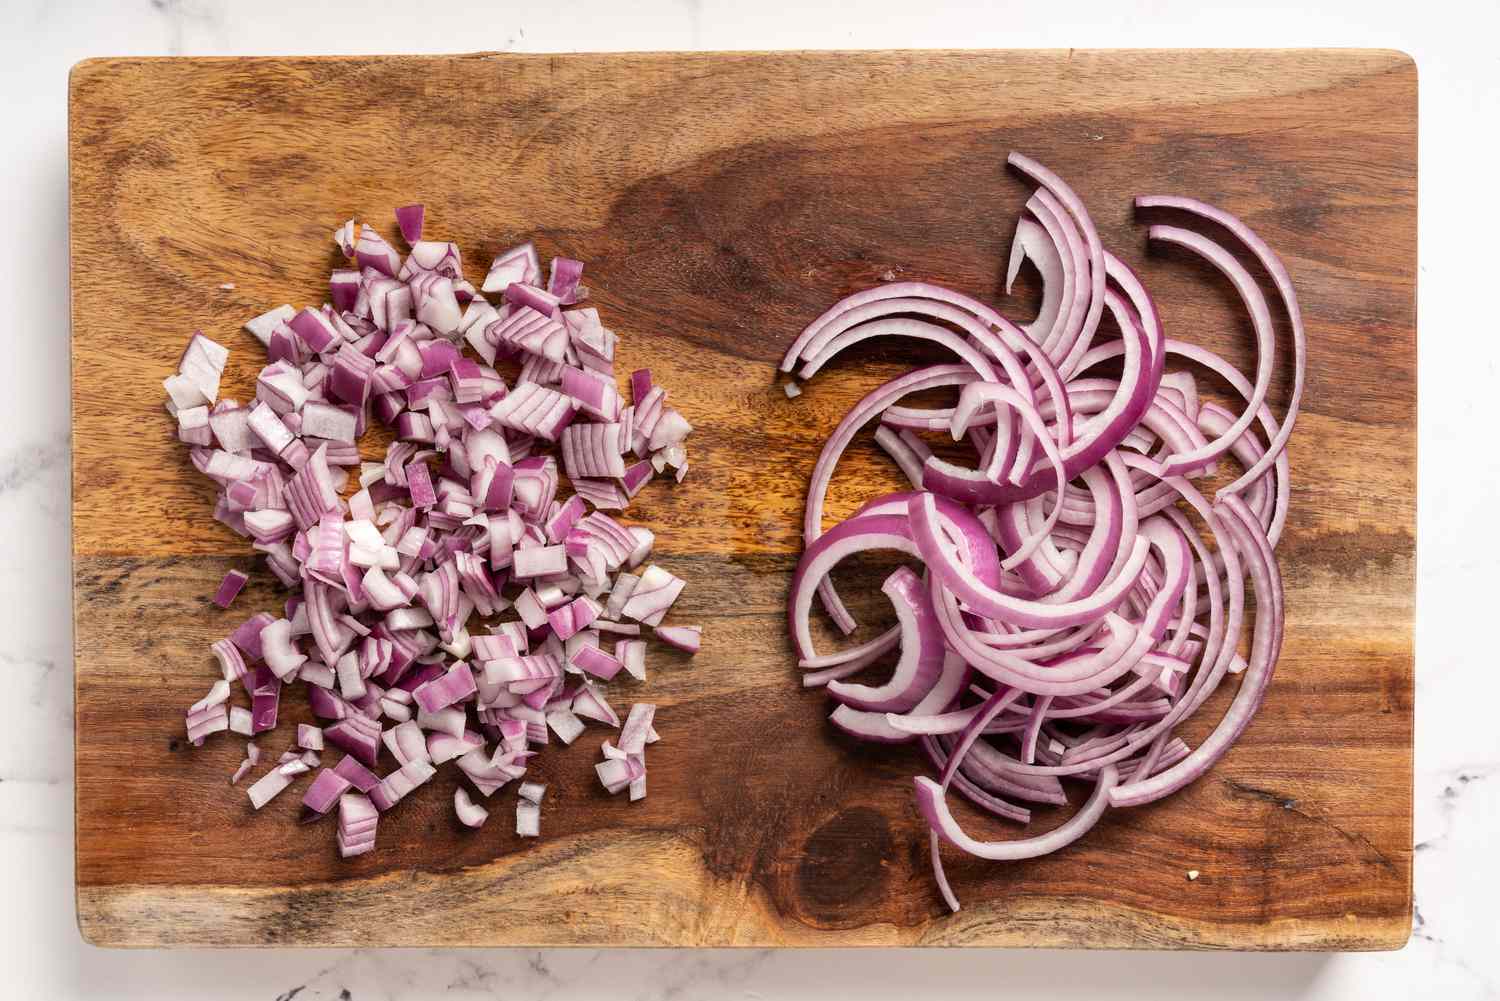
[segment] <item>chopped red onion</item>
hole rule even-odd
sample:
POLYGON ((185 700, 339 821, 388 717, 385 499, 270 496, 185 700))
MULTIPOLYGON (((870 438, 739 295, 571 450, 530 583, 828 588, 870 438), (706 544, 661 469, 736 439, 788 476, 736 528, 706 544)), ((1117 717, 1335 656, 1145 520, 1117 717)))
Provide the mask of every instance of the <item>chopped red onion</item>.
POLYGON ((642 573, 629 598, 621 609, 621 614, 653 626, 659 623, 680 594, 686 583, 653 563, 642 573))
POLYGON ((616 643, 615 650, 615 656, 629 674, 639 681, 645 681, 645 658, 646 642, 639 640, 621 640, 616 643))
POLYGON ((255 763, 247 756, 238 766, 230 779, 230 785, 237 785, 254 767, 255 763))
MULTIPOLYGON (((581 262, 555 257, 545 288, 535 247, 524 245, 497 257, 483 287, 504 294, 498 309, 465 280, 457 244, 422 239, 424 208, 411 204, 395 212, 409 254, 403 259, 380 233, 351 219, 333 233, 346 264, 329 276, 329 306, 274 309, 245 323, 269 354, 249 405, 218 397, 228 349, 196 333, 164 386, 180 439, 192 446, 191 459, 220 489, 213 515, 265 553, 272 574, 297 593, 277 615, 260 612, 212 646, 221 679, 185 716, 193 744, 222 729, 250 735, 275 728, 283 683, 305 682, 309 708, 327 726, 297 725, 297 744, 248 790, 257 810, 303 773, 317 772, 303 795, 305 820, 339 809, 338 845, 345 858, 373 850, 377 820, 451 760, 483 797, 524 776, 535 745, 576 741, 587 721, 621 726, 600 685, 623 669, 644 678, 644 641, 617 641, 612 654, 600 648, 601 632, 638 637, 641 626, 617 621, 634 597, 631 614, 680 646, 696 645, 696 628, 659 625, 683 583, 660 567, 629 575, 650 553, 655 536, 642 526, 625 526, 597 509, 620 510, 652 481, 653 462, 684 469, 687 425, 645 370, 631 376, 632 405, 624 408, 613 370, 617 339, 592 308, 568 308, 585 298, 581 262), (362 462, 359 444, 373 417, 396 432, 382 462, 362 462), (556 455, 540 454, 545 442, 557 442, 574 494, 558 496, 564 482, 556 455), (226 705, 236 680, 250 695, 250 708, 226 705), (337 747, 347 755, 331 768, 320 768, 320 751, 337 747), (474 626, 513 607, 520 620, 474 626), (515 362, 511 383, 494 366, 515 362)), ((644 747, 656 734, 637 707, 617 789, 644 795, 644 747)), ((524 783, 517 830, 536 837, 542 786, 524 783)), ((477 827, 488 814, 461 787, 454 799, 460 821, 477 827)), ((234 600, 249 575, 230 570, 213 598, 222 608, 234 600)), ((252 743, 236 782, 259 761, 252 743)))
POLYGON ((212 602, 220 608, 228 608, 248 580, 248 575, 242 571, 232 570, 227 572, 217 590, 212 602))
POLYGON ((617 713, 608 703, 598 686, 591 684, 583 684, 573 699, 571 707, 574 714, 582 718, 590 719, 614 727, 621 726, 621 721, 617 713))
POLYGON ((254 718, 252 713, 249 709, 239 706, 230 706, 228 712, 229 725, 228 729, 232 732, 248 736, 254 734, 254 718))
POLYGON ((488 819, 489 811, 474 803, 467 790, 461 786, 455 789, 454 798, 455 813, 462 824, 471 828, 479 828, 488 819))
POLYGON ((603 761, 597 763, 595 767, 601 783, 612 796, 624 790, 638 776, 632 762, 625 758, 606 757, 603 761))
POLYGON ((611 680, 621 669, 623 665, 620 660, 596 646, 582 646, 569 658, 569 664, 576 668, 602 680, 611 680))
POLYGON ((379 784, 380 779, 362 765, 351 756, 345 756, 333 770, 349 781, 354 788, 361 792, 367 793, 379 784))
POLYGON ((265 774, 246 790, 253 809, 258 810, 277 796, 291 784, 296 775, 285 773, 279 765, 265 774))
POLYGON ((624 725, 618 743, 619 749, 627 754, 639 754, 643 752, 647 734, 652 726, 656 705, 649 703, 636 703, 632 707, 624 725))
POLYGON ((584 265, 581 261, 555 256, 551 261, 547 292, 556 298, 562 305, 570 305, 580 301, 587 296, 587 290, 582 288, 580 284, 584 265))
POLYGON ((281 305, 249 320, 244 324, 244 328, 258 339, 262 345, 268 345, 273 331, 279 325, 288 323, 296 313, 295 309, 289 305, 281 305))
POLYGON ((546 713, 546 723, 564 744, 571 744, 585 730, 585 725, 571 710, 561 709, 546 713))
POLYGON ((414 204, 396 208, 395 213, 397 223, 403 237, 409 246, 415 244, 421 240, 425 213, 423 204, 414 204))
POLYGON ((523 837, 540 837, 540 807, 538 803, 520 799, 517 804, 516 813, 516 835, 523 837))
POLYGON ((219 664, 222 677, 227 681, 240 681, 248 674, 248 669, 238 649, 229 638, 215 642, 210 648, 219 664))
POLYGON ((481 288, 482 292, 502 292, 512 283, 529 283, 534 285, 541 280, 540 262, 533 244, 527 243, 502 253, 496 257, 481 288))
POLYGON ((380 812, 388 811, 413 790, 425 783, 435 774, 435 770, 429 762, 422 760, 413 760, 401 765, 397 770, 390 773, 370 793, 370 800, 380 812))
POLYGON ((512 570, 512 577, 516 579, 526 579, 564 573, 567 569, 567 555, 565 547, 558 545, 553 546, 535 546, 515 550, 513 555, 512 570))
POLYGON ((444 673, 442 677, 426 683, 414 690, 412 694, 418 706, 424 711, 432 713, 458 702, 466 700, 476 693, 475 682, 470 669, 466 663, 460 661, 444 673))
POLYGON ((645 798, 647 792, 646 783, 647 778, 644 764, 643 755, 632 755, 629 760, 632 765, 639 768, 639 772, 630 782, 628 788, 628 795, 629 801, 634 802, 645 798))
POLYGON ((312 813, 320 816, 326 814, 342 796, 352 788, 352 783, 346 778, 332 770, 324 768, 320 771, 304 794, 302 802, 304 807, 312 813))
POLYGON ((213 733, 229 730, 229 721, 227 707, 221 702, 190 711, 186 715, 186 731, 188 739, 196 746, 201 746, 207 736, 213 733))
POLYGON ((691 654, 695 654, 699 650, 701 635, 701 626, 657 626, 654 631, 657 637, 672 646, 691 654))
POLYGON ((370 851, 374 848, 379 815, 369 797, 361 792, 345 792, 339 798, 338 828, 336 838, 341 857, 348 858, 370 851))
MULTIPOLYGON (((513 282, 505 288, 503 295, 506 302, 516 306, 529 308, 544 316, 556 318, 560 315, 560 303, 558 297, 537 287, 519 282, 513 282)), ((548 325, 547 330, 560 329, 553 325, 548 325)), ((544 353, 551 359, 550 351, 544 353)), ((558 358, 551 360, 562 360, 558 358)))

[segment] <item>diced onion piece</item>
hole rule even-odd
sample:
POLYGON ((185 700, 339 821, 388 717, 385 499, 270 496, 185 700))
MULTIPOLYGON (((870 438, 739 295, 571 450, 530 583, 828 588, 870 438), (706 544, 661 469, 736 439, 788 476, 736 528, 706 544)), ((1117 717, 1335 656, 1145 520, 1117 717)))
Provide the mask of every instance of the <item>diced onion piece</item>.
POLYGON ((520 799, 517 804, 516 813, 516 835, 523 837, 540 837, 540 807, 538 803, 520 799))
POLYGON ((479 828, 488 819, 489 813, 485 808, 474 803, 467 790, 460 786, 455 789, 454 798, 455 812, 460 822, 471 828, 479 828))

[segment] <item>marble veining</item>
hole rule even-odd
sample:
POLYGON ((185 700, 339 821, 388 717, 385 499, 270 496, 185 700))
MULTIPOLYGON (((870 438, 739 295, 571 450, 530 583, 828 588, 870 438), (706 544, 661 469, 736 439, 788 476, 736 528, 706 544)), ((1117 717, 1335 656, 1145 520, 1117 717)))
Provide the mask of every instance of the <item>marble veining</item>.
MULTIPOLYGON (((1496 449, 1477 442, 1500 386, 1500 342, 1476 292, 1492 286, 1488 255, 1471 253, 1474 236, 1500 223, 1489 191, 1500 142, 1493 127, 1500 63, 1490 43, 1500 22, 1494 7, 1438 2, 1416 9, 1393 0, 1347 0, 1297 7, 1295 18, 1167 0, 1140 11, 1106 0, 1023 6, 876 0, 861 17, 843 2, 745 5, 716 0, 579 1, 556 6, 453 0, 434 11, 382 0, 234 3, 224 0, 19 0, 0 9, 0 80, 6 85, 7 155, 0 158, 0 188, 11 196, 0 266, 7 290, 6 361, 0 372, 0 568, 0 664, 13 699, 0 735, 0 883, 10 891, 0 917, 0 957, 9 996, 57 999, 256 999, 260 1001, 419 1001, 430 998, 659 1000, 859 997, 874 1000, 1045 996, 1052 999, 1292 998, 1325 1001, 1401 998, 1459 1001, 1500 998, 1500 738, 1491 701, 1496 669, 1482 623, 1492 615, 1500 542, 1486 527, 1500 503, 1496 449), (72 686, 69 594, 65 74, 73 61, 95 55, 207 55, 508 50, 1072 46, 1357 45, 1403 48, 1417 57, 1421 73, 1421 403, 1415 911, 1412 942, 1400 953, 1351 956, 903 951, 480 950, 107 952, 80 943, 72 911, 72 686)), ((1299 810, 1272 789, 1241 791, 1299 810)))

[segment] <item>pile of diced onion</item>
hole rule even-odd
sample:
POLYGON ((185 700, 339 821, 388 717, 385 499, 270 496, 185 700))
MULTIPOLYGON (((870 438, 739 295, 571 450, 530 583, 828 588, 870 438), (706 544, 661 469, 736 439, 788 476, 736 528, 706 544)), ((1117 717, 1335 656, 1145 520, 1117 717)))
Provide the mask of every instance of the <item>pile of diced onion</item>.
MULTIPOLYGON (((374 228, 348 221, 333 237, 351 267, 332 271, 329 304, 297 310, 282 305, 245 324, 269 352, 249 405, 218 397, 228 349, 197 332, 164 388, 194 465, 221 488, 213 516, 251 542, 291 595, 280 615, 260 611, 212 646, 223 676, 186 714, 192 744, 225 730, 251 737, 275 729, 283 686, 301 680, 319 726, 299 724, 295 741, 247 790, 256 810, 311 772, 301 803, 308 818, 338 809, 338 845, 345 858, 373 850, 378 819, 451 760, 483 800, 527 773, 527 762, 550 737, 571 745, 591 722, 620 732, 603 743, 597 778, 610 794, 646 795, 645 745, 656 741, 653 703, 635 702, 622 722, 602 688, 622 670, 643 682, 648 634, 691 655, 699 648, 698 626, 662 624, 685 582, 649 560, 655 537, 646 527, 625 525, 614 517, 660 472, 681 482, 689 468, 683 443, 692 429, 645 369, 630 375, 631 403, 624 404, 613 370, 616 336, 583 301, 582 262, 554 257, 545 283, 536 249, 528 243, 496 257, 480 289, 465 281, 457 244, 422 239, 423 209, 417 204, 395 213, 410 252, 404 259, 374 228), (395 431, 382 461, 362 461, 359 444, 373 418, 395 431), (562 498, 558 459, 541 450, 555 443, 573 495, 562 498), (233 684, 241 685, 250 705, 231 705, 233 684), (331 747, 344 753, 330 768, 321 759, 331 747), (515 367, 509 383, 495 366, 515 367)), ((522 781, 515 812, 518 835, 538 836, 544 785, 522 781)), ((453 807, 464 825, 480 827, 489 813, 461 783, 453 807)), ((226 609, 247 581, 244 572, 230 571, 212 600, 226 609)), ((257 769, 263 755, 252 739, 232 783, 257 769)))
POLYGON ((788 351, 781 368, 807 380, 845 348, 872 337, 903 337, 942 345, 957 360, 912 371, 873 391, 850 411, 830 437, 813 471, 805 513, 805 551, 788 598, 792 637, 807 686, 824 686, 836 704, 831 723, 856 738, 887 743, 918 741, 940 775, 915 777, 917 804, 930 829, 933 870, 948 906, 959 907, 944 873, 940 843, 989 860, 1018 860, 1054 852, 1084 835, 1110 810, 1157 802, 1207 772, 1249 725, 1274 671, 1284 627, 1283 593, 1275 552, 1285 524, 1291 487, 1286 450, 1304 385, 1306 339, 1290 277, 1278 256, 1240 219, 1198 200, 1161 196, 1137 198, 1136 209, 1176 223, 1150 225, 1147 238, 1199 256, 1228 280, 1248 311, 1256 346, 1256 371, 1249 377, 1211 351, 1163 332, 1155 302, 1133 271, 1105 249, 1082 201, 1053 171, 1015 153, 1009 163, 1038 184, 1017 227, 1006 287, 1028 261, 1043 280, 1040 312, 1032 323, 1019 327, 971 296, 924 282, 894 282, 845 297, 810 325, 788 351), (814 596, 846 635, 856 627, 828 576, 840 560, 868 550, 893 550, 920 561, 922 573, 903 565, 883 584, 898 623, 872 640, 834 653, 819 653, 809 626, 814 596), (859 429, 878 421, 875 437, 911 483, 912 490, 874 497, 842 523, 824 530, 823 506, 836 463, 859 429), (950 790, 997 817, 1028 825, 1033 804, 1066 804, 1065 780, 1089 784, 1091 796, 1062 826, 1031 837, 986 842, 966 833, 949 807, 950 790), (1275 332, 1268 300, 1239 257, 1255 261, 1276 289, 1293 336, 1292 390, 1280 422, 1266 405, 1275 365, 1275 332), (1226 713, 1194 748, 1176 732, 1229 677, 1240 677, 1226 713), (903 402, 913 392, 956 388, 957 405, 932 409, 903 402), (876 684, 853 677, 898 650, 894 671, 876 684), (957 462, 934 452, 932 435, 947 436, 966 457, 957 462), (1208 499, 1200 488, 1223 464, 1233 479, 1208 499), (1233 393, 1229 408, 1199 390, 1202 376, 1233 393), (1247 579, 1257 602, 1247 611, 1247 579))

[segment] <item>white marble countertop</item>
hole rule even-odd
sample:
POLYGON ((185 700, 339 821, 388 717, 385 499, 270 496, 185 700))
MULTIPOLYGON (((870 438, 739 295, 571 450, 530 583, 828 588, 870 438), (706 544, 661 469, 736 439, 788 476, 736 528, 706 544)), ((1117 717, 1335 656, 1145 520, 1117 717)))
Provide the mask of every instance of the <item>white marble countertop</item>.
POLYGON ((0 284, 8 316, 0 388, 0 614, 0 662, 22 709, 0 734, 0 970, 1 996, 34 999, 420 999, 438 997, 707 999, 862 998, 1047 996, 1057 1001, 1127 998, 1430 999, 1445 1001, 1500 997, 1500 731, 1487 704, 1497 671, 1486 645, 1463 632, 1470 614, 1491 613, 1500 539, 1477 527, 1500 505, 1500 467, 1493 447, 1470 447, 1485 419, 1479 405, 1500 395, 1493 316, 1473 307, 1473 292, 1496 284, 1473 236, 1500 223, 1491 188, 1497 157, 1500 55, 1493 42, 1500 19, 1493 5, 1385 0, 1203 4, 1200 0, 1013 2, 730 3, 725 0, 650 0, 531 5, 455 0, 424 8, 404 0, 330 0, 312 5, 273 0, 6 0, 0 4, 0 55, 6 146, 0 165, 8 237, 0 246, 0 284), (81 57, 128 54, 236 54, 881 47, 1286 46, 1391 46, 1413 53, 1420 68, 1421 457, 1415 934, 1399 953, 1343 956, 1137 953, 698 951, 103 951, 83 945, 74 925, 72 893, 72 737, 68 485, 66 72, 81 57))

